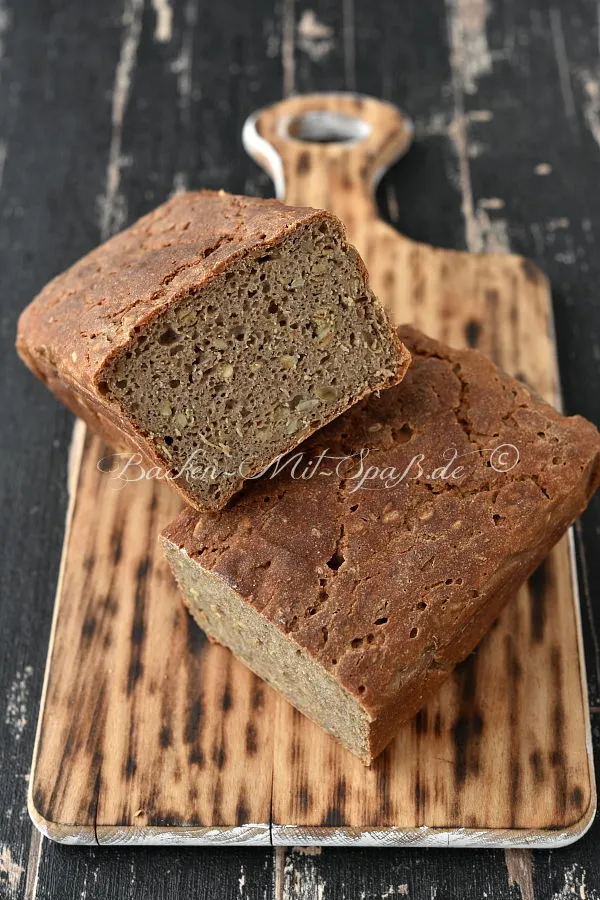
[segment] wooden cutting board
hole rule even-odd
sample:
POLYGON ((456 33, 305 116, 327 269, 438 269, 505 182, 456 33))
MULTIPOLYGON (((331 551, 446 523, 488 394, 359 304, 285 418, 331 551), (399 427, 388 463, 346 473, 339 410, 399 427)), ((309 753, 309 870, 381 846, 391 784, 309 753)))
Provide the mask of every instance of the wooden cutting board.
MULTIPOLYGON (((122 487, 97 465, 111 450, 77 424, 70 465, 71 500, 30 787, 30 813, 36 825, 51 838, 70 843, 204 843, 501 846, 565 844, 581 835, 593 820, 596 802, 571 539, 565 538, 505 612, 479 648, 368 770, 218 646, 209 645, 184 609, 156 542, 159 531, 178 511, 179 501, 163 483, 145 480, 122 487)), ((560 402, 549 289, 544 276, 528 261, 511 255, 481 256, 432 248, 403 238, 378 218, 372 195, 376 178, 410 146, 411 125, 393 106, 371 99, 342 94, 294 97, 252 117, 243 129, 246 147, 274 178, 279 195, 293 203, 328 207, 340 215, 368 264, 374 288, 398 322, 406 320, 452 344, 475 345, 556 405, 560 402)))

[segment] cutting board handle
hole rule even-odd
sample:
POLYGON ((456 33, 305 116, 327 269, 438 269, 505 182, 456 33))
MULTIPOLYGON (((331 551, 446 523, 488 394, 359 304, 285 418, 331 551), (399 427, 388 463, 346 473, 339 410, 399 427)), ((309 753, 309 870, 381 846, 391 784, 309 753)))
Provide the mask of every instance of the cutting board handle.
POLYGON ((412 140, 413 128, 411 120, 392 104, 371 97, 348 93, 319 93, 292 97, 252 114, 245 123, 242 136, 246 151, 270 176, 274 182, 278 198, 293 205, 309 205, 328 209, 338 214, 348 224, 351 217, 363 218, 376 215, 374 192, 378 182, 389 166, 406 152, 412 140))

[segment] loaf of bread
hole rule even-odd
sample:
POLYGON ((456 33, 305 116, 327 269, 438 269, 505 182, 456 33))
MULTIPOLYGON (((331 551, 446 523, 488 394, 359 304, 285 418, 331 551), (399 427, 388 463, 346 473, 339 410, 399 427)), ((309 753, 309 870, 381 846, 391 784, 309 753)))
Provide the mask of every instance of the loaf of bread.
POLYGON ((368 764, 386 747, 401 723, 414 715, 482 638, 502 609, 586 505, 600 481, 600 436, 594 426, 580 417, 565 418, 474 350, 453 350, 407 327, 399 331, 414 360, 402 384, 365 400, 312 437, 285 460, 290 464, 251 483, 227 511, 200 515, 187 509, 160 538, 190 611, 206 634, 222 643, 298 708, 368 764))
POLYGON ((152 465, 160 467, 188 502, 199 508, 221 508, 248 478, 371 391, 398 383, 410 359, 369 287, 365 267, 337 218, 327 212, 286 206, 276 201, 237 197, 218 191, 180 194, 95 250, 51 282, 21 315, 16 346, 24 361, 64 403, 110 443, 135 449, 152 465))

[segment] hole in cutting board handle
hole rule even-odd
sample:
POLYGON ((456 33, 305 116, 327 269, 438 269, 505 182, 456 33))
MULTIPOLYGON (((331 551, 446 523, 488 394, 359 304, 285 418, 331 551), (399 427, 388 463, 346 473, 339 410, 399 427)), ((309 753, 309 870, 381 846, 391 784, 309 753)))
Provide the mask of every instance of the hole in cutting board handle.
POLYGON ((341 113, 324 110, 312 110, 293 117, 286 123, 285 132, 287 137, 303 142, 323 144, 334 143, 354 143, 364 140, 370 136, 372 130, 370 125, 362 119, 341 113))

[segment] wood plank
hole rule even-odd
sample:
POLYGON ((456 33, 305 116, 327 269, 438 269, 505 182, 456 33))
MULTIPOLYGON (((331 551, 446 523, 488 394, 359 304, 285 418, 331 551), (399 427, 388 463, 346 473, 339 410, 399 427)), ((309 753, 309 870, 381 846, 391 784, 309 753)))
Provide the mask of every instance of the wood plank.
MULTIPOLYGON (((16 0, 0 0, 0 292, 2 297, 0 335, 0 407, 2 411, 2 439, 0 443, 0 683, 0 821, 0 897, 14 900, 23 896, 37 866, 41 836, 35 832, 27 814, 27 788, 64 530, 67 495, 65 487, 66 460, 73 427, 72 418, 23 368, 14 351, 17 316, 43 284, 99 240, 95 204, 104 174, 105 137, 110 127, 111 62, 118 43, 116 28, 98 27, 98 13, 85 3, 61 15, 58 5, 16 0), (72 51, 92 32, 95 36, 77 62, 74 75, 72 51), (95 90, 97 102, 89 102, 95 90)), ((102 14, 105 24, 120 17, 121 0, 106 0, 102 14)))
MULTIPOLYGON (((6 424, 0 449, 2 480, 2 531, 0 668, 6 724, 0 743, 3 770, 16 776, 3 779, 0 802, 4 864, 7 847, 18 869, 0 870, 0 896, 38 897, 139 898, 159 889, 167 896, 213 898, 216 884, 223 898, 272 898, 269 849, 162 848, 67 849, 43 840, 39 876, 36 866, 40 835, 34 830, 31 860, 27 861, 31 827, 25 812, 25 793, 64 522, 64 470, 70 435, 69 416, 23 369, 12 351, 16 314, 41 284, 97 240, 96 196, 102 193, 110 122, 110 96, 118 47, 123 1, 60 10, 56 4, 31 0, 1 0, 0 9, 8 12, 0 74, 0 97, 0 140, 8 149, 0 191, 1 285, 4 298, 0 389, 6 424), (27 666, 25 727, 17 739, 8 703, 27 666)), ((494 49, 493 68, 467 99, 470 110, 489 112, 487 120, 468 122, 474 207, 491 197, 502 198, 503 208, 488 211, 493 224, 501 222, 511 246, 542 261, 553 283, 562 382, 566 407, 600 422, 600 392, 596 391, 600 329, 597 300, 600 270, 594 241, 599 225, 596 197, 600 155, 583 112, 589 101, 582 76, 593 76, 598 57, 595 5, 559 2, 580 131, 575 141, 563 109, 547 8, 535 1, 491 5, 479 46, 494 49), (537 164, 548 165, 550 174, 536 175, 537 164)), ((182 127, 166 127, 179 100, 171 95, 172 63, 179 58, 185 0, 168 0, 174 11, 173 37, 165 43, 154 40, 154 3, 148 0, 132 100, 127 111, 122 191, 131 219, 170 192, 174 168, 188 175, 190 183, 268 194, 272 187, 240 151, 236 128, 250 110, 279 97, 281 9, 268 2, 204 6, 193 44, 193 97, 190 104, 191 140, 181 149, 182 127), (202 136, 214 129, 211 160, 202 151, 202 136), (215 154, 223 163, 223 173, 211 181, 215 154)), ((376 0, 355 6, 355 52, 359 89, 394 100, 415 115, 419 145, 388 175, 378 193, 380 210, 406 233, 447 247, 464 244, 454 144, 447 130, 452 118, 445 16, 467 5, 425 0, 412 6, 376 0)), ((407 885, 410 897, 533 896, 509 880, 502 851, 356 850, 329 848, 317 855, 294 852, 279 858, 287 900, 322 892, 324 900, 339 896, 379 898, 407 885)), ((597 823, 583 840, 563 851, 506 851, 528 857, 536 897, 598 889, 597 823)), ((345 88, 341 4, 317 0, 309 5, 318 22, 331 27, 334 50, 313 60, 295 39, 297 90, 345 88)), ((592 705, 598 708, 595 620, 600 572, 598 498, 584 519, 580 545, 588 551, 581 573, 588 581, 584 623, 592 705)), ((306 6, 297 2, 291 17, 298 23, 306 6)))
MULTIPOLYGON (((208 645, 186 615, 155 541, 160 530, 176 513, 180 502, 156 479, 121 485, 98 464, 112 453, 90 434, 84 438, 65 549, 29 805, 35 822, 50 836, 67 842, 136 843, 302 843, 506 845, 564 843, 587 828, 596 803, 588 753, 589 733, 581 671, 568 662, 579 659, 578 622, 567 539, 560 543, 543 569, 507 610, 487 640, 369 770, 257 680, 222 648, 208 645)), ((279 151, 289 201, 327 206, 340 214, 366 259, 376 289, 398 322, 406 319, 454 344, 477 344, 548 399, 558 399, 550 303, 546 280, 533 265, 515 256, 480 256, 436 249, 403 238, 377 218, 370 182, 410 143, 409 125, 389 104, 340 96, 297 97, 262 113, 246 131, 246 142, 282 185, 277 160, 264 141, 279 151), (314 108, 362 118, 372 131, 363 142, 327 144, 290 140, 281 129, 314 108)))

